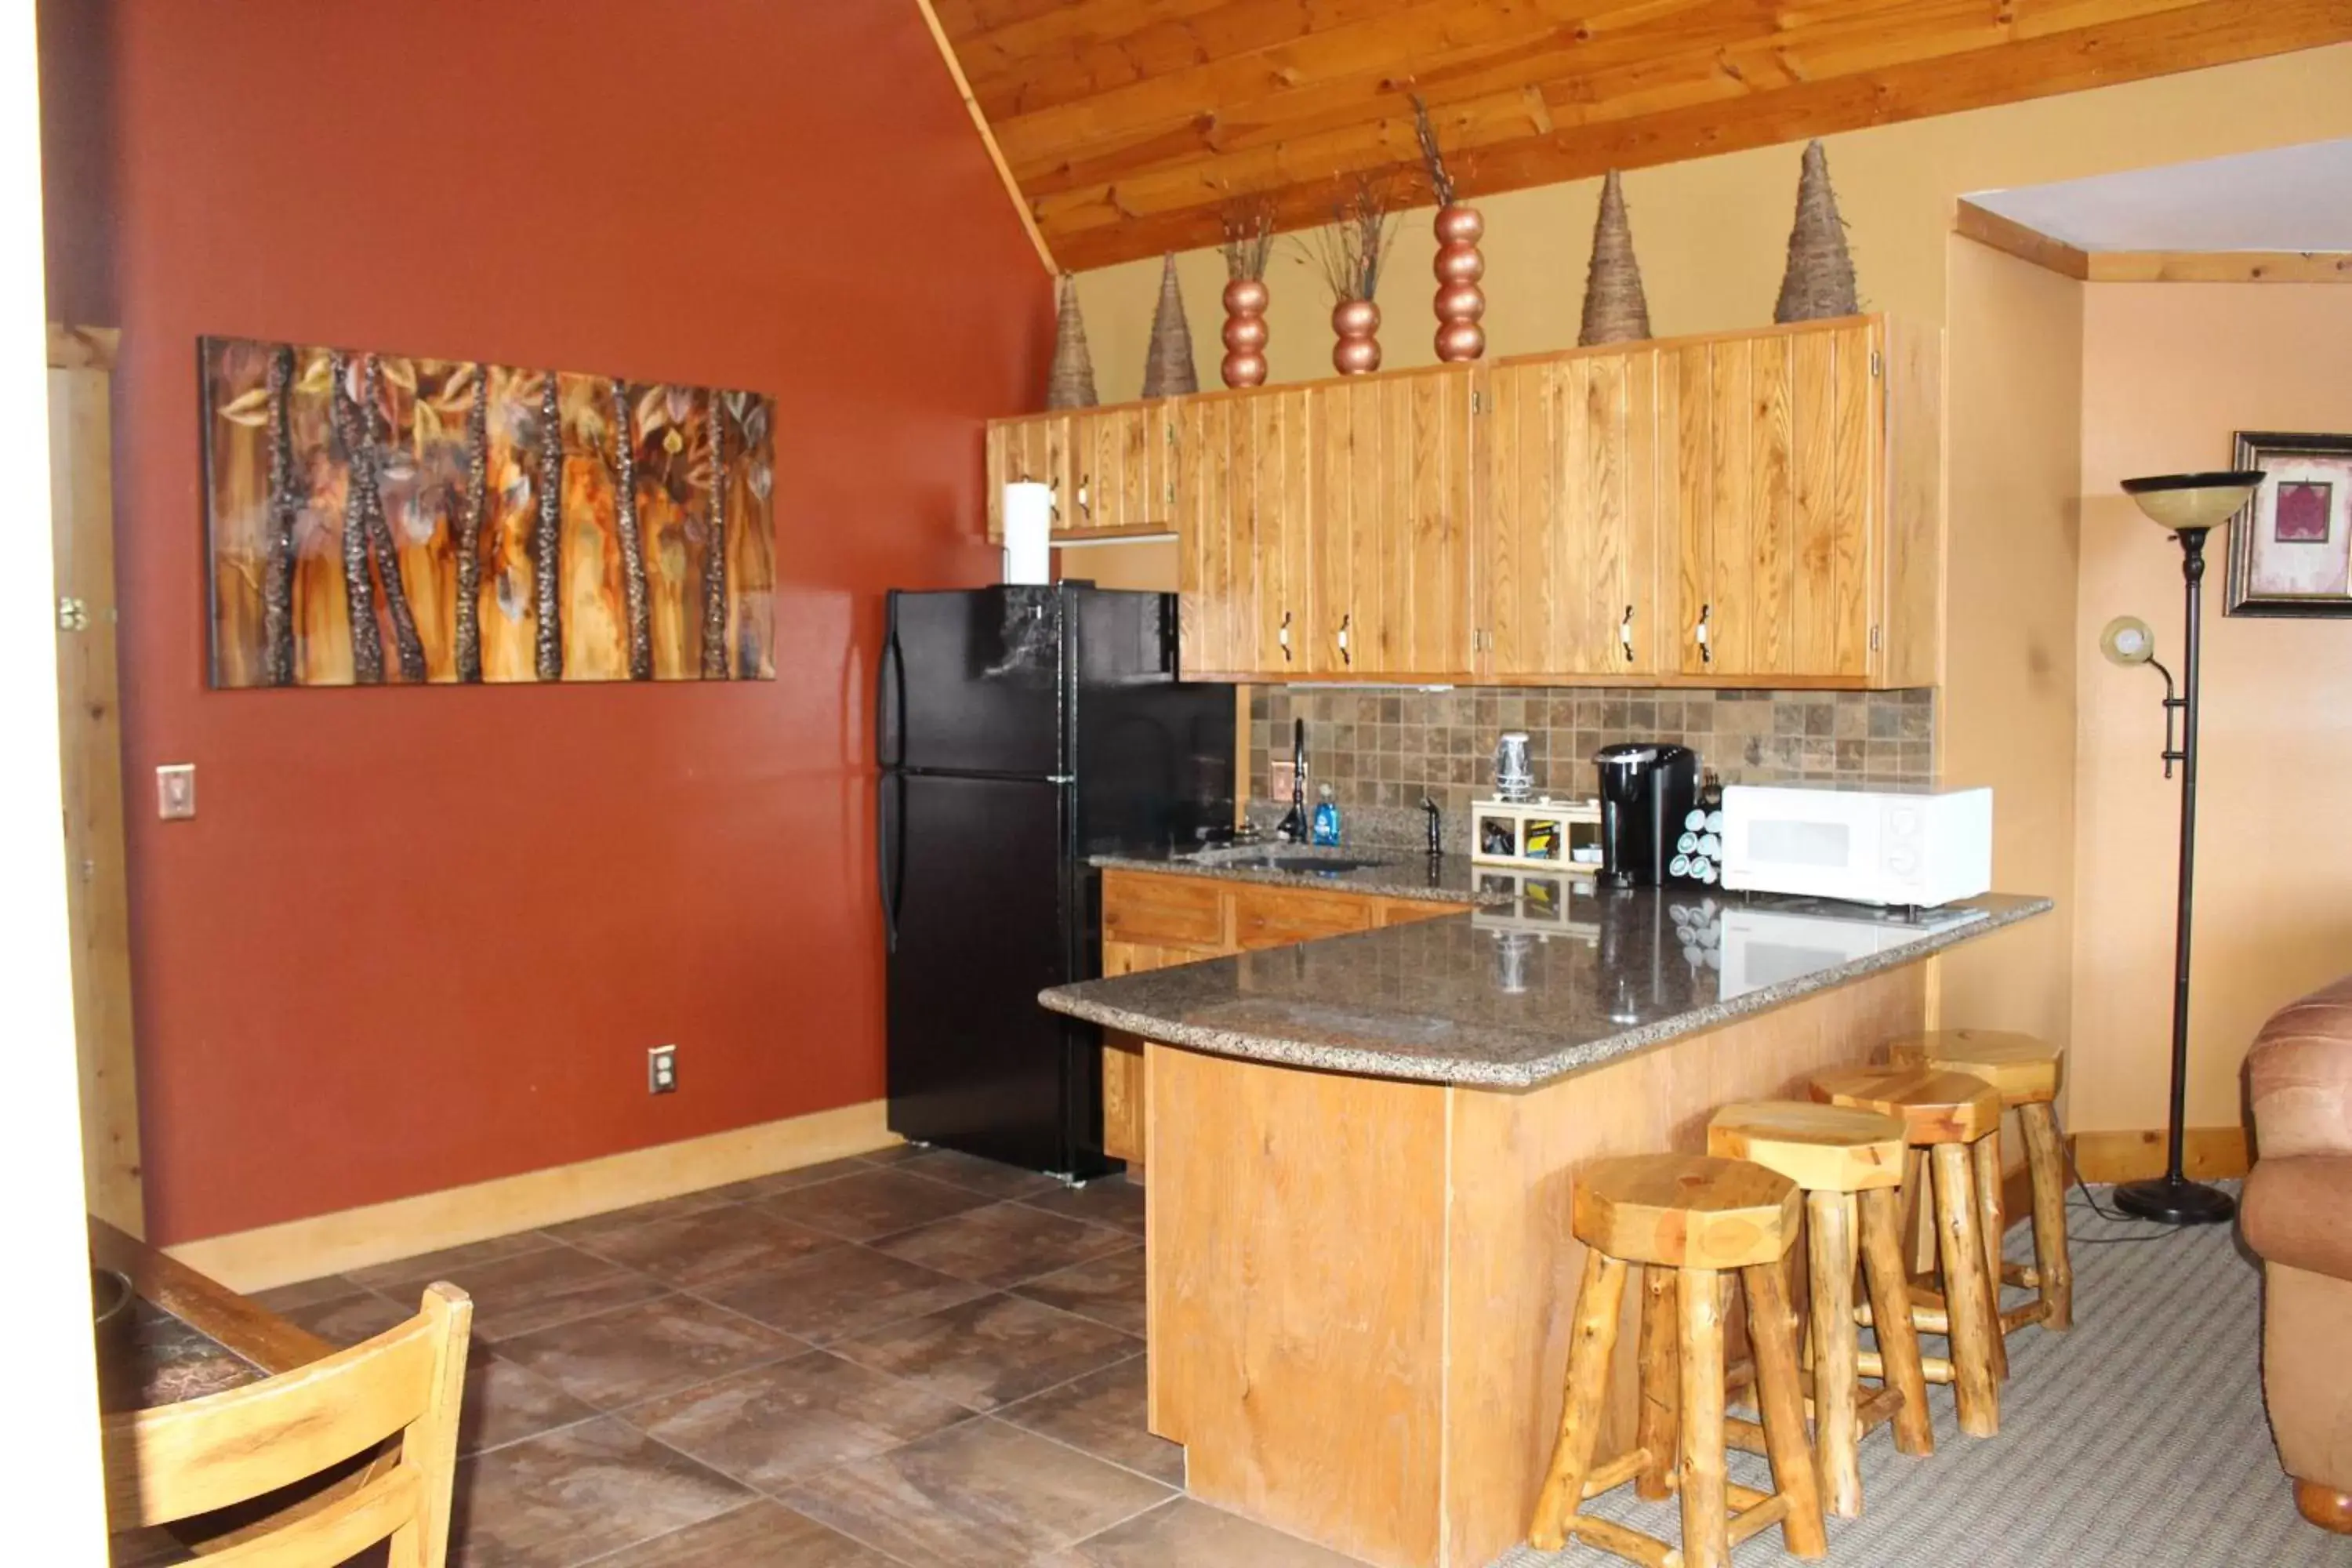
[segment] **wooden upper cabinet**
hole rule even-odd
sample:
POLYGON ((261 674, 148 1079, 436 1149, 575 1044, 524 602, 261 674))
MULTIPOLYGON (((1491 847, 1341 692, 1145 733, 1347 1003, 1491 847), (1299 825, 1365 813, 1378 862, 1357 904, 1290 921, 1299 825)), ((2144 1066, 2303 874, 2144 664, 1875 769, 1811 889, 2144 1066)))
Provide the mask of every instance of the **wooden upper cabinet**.
POLYGON ((1071 468, 1075 473, 1073 506, 1066 508, 1061 528, 1071 532, 1154 532, 1173 530, 1177 523, 1177 458, 1176 404, 1164 400, 1074 413, 1071 468))
POLYGON ((1163 400, 1100 409, 1067 411, 991 423, 987 439, 988 522, 990 540, 1002 542, 1002 486, 1022 479, 1048 483, 1055 490, 1056 536, 1108 532, 1143 533, 1173 531, 1178 524, 1176 403, 1163 400))
POLYGON ((1935 679, 1940 540, 1940 362, 1937 335, 1870 318, 1661 347, 1658 371, 1659 493, 1671 498, 1679 624, 1670 670, 1726 684, 1751 680, 1883 686, 1927 684, 1935 679))
POLYGON ((1323 676, 1462 678, 1472 673, 1472 604, 1475 367, 1450 367, 1325 382, 1307 386, 1317 445, 1312 549, 1318 626, 1307 673, 1323 676))
POLYGON ((1306 388, 1286 388, 1185 399, 1179 416, 1180 480, 1180 626, 1183 668, 1195 676, 1285 680, 1307 675, 1315 624, 1313 547, 1316 523, 1315 403, 1306 388))
POLYGON ((1067 413, 1055 413, 992 422, 989 426, 986 445, 988 536, 992 542, 1003 542, 1003 486, 1015 482, 1043 482, 1053 488, 1056 512, 1055 530, 1067 529, 1074 504, 1072 454, 1074 437, 1073 416, 1067 413))
POLYGON ((1027 476, 1056 486, 1059 531, 1178 532, 1183 668, 1205 679, 1914 687, 1936 680, 1941 645, 1941 332, 1869 317, 1234 392, 997 422, 989 428, 992 535, 1002 480, 1027 476))
POLYGON ((1495 364, 1484 371, 1477 429, 1482 489, 1473 551, 1478 582, 1477 673, 1497 679, 1583 676, 1640 679, 1656 675, 1673 643, 1659 605, 1658 578, 1670 521, 1657 493, 1656 353, 1646 346, 1495 364))

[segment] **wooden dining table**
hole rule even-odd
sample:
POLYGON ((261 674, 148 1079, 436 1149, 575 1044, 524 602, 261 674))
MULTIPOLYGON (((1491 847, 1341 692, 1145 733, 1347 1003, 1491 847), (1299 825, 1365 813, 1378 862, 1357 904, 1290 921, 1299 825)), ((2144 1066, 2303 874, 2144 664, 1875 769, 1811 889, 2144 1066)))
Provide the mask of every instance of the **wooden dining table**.
MULTIPOLYGON (((132 1284, 134 1319, 124 1331, 101 1339, 99 1354, 101 1406, 108 1414, 197 1398, 297 1369, 334 1352, 337 1347, 94 1215, 88 1224, 91 1266, 118 1271, 132 1284)), ((142 1568, 219 1552, 287 1515, 316 1508, 321 1500, 359 1483, 382 1458, 364 1455, 340 1474, 331 1474, 319 1485, 269 1501, 267 1507, 184 1521, 165 1529, 147 1528, 116 1531, 109 1540, 114 1568, 142 1568)))

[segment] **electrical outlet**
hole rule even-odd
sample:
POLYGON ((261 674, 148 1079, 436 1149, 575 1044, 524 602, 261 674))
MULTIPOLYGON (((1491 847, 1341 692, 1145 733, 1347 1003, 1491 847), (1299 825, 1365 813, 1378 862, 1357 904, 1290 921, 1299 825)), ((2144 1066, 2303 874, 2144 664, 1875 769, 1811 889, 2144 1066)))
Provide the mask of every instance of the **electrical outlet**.
POLYGON ((194 763, 161 764, 156 769, 159 818, 164 820, 191 819, 196 815, 195 772, 194 763))
POLYGON ((677 1047, 673 1044, 649 1047, 647 1066, 647 1089, 650 1094, 666 1094, 675 1092, 677 1087, 677 1047))
POLYGON ((1288 801, 1293 797, 1295 763, 1291 758, 1271 760, 1269 766, 1268 785, 1268 798, 1276 801, 1288 801))

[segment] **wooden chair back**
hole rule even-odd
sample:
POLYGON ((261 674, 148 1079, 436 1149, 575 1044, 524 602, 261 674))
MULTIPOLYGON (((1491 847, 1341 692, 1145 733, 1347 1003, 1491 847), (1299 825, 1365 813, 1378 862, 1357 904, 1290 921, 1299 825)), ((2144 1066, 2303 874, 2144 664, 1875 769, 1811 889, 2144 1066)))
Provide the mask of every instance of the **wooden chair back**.
POLYGON ((318 1475, 398 1434, 397 1462, 373 1465, 357 1486, 321 1493, 313 1505, 285 1511, 202 1560, 216 1568, 329 1568, 381 1542, 390 1542, 389 1568, 445 1568, 462 1389, 472 1310, 469 1297, 454 1286, 438 1282, 425 1289, 419 1315, 360 1345, 264 1381, 207 1396, 110 1416, 104 1428, 110 1526, 117 1531, 165 1524, 255 1500, 318 1475))

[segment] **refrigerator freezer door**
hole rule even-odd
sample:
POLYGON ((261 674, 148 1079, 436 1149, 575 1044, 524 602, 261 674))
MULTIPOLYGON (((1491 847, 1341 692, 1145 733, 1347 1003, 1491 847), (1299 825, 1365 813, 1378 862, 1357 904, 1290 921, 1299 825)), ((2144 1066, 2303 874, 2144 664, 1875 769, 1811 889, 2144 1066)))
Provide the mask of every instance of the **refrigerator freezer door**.
POLYGON ((883 766, 930 772, 974 773, 1043 778, 1066 773, 1063 753, 1064 659, 1063 596, 1054 588, 1005 587, 949 592, 894 592, 889 597, 889 628, 880 668, 878 754, 883 766))
POLYGON ((1074 626, 1074 693, 1069 721, 1077 787, 1077 842, 1081 855, 1118 849, 1190 845, 1201 827, 1233 824, 1234 693, 1233 686, 1176 683, 1176 604, 1172 595, 1067 586, 1074 626))
POLYGON ((1068 978, 1074 963, 1066 841, 1068 791, 1045 782, 903 775, 896 791, 895 843, 884 847, 897 873, 896 945, 888 966, 888 1125, 901 1135, 1039 1170, 1072 1172, 1079 1142, 1098 1142, 1099 1102, 1078 1104, 1070 1089, 1072 1068, 1084 1065, 1067 1021, 1037 1004, 1037 992, 1068 978))

